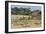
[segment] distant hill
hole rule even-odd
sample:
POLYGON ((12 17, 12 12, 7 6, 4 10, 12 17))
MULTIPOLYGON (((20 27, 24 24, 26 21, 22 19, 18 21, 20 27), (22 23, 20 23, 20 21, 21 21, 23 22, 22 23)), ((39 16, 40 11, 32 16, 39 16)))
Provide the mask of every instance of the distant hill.
POLYGON ((41 11, 39 10, 36 10, 32 11, 33 20, 34 19, 41 19, 41 11))

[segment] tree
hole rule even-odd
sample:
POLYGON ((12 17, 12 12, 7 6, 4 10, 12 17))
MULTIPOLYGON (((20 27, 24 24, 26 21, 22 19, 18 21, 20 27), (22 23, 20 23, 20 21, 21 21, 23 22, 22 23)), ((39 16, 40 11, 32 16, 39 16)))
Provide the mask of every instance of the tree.
POLYGON ((27 15, 31 15, 31 9, 30 8, 26 8, 20 7, 21 8, 15 7, 13 8, 11 8, 11 12, 12 14, 16 14, 27 15))

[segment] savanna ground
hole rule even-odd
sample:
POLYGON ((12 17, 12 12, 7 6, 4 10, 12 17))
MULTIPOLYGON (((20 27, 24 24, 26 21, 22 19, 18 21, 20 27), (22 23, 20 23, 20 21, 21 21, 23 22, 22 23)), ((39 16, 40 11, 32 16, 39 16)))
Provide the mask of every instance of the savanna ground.
POLYGON ((30 17, 27 15, 11 15, 11 27, 12 29, 21 28, 30 28, 28 27, 33 28, 40 27, 41 25, 41 20, 37 19, 33 19, 31 15, 30 17))

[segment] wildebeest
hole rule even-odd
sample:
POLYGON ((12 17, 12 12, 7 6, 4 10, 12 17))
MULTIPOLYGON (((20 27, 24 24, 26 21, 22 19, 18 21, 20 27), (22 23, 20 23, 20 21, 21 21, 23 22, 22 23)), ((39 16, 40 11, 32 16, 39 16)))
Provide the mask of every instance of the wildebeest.
POLYGON ((23 16, 18 19, 22 20, 26 19, 27 20, 32 18, 32 16, 23 16))

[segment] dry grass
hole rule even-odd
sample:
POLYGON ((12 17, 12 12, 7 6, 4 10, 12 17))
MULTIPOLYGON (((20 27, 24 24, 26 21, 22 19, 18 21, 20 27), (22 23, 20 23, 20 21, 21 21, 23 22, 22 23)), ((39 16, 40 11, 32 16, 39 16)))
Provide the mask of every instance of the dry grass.
POLYGON ((12 23, 11 28, 15 29, 16 28, 30 28, 28 27, 34 28, 42 26, 41 25, 41 20, 36 19, 38 20, 36 20, 32 19, 31 15, 29 20, 28 17, 26 18, 21 19, 20 16, 23 17, 25 15, 11 15, 11 25, 12 23))

